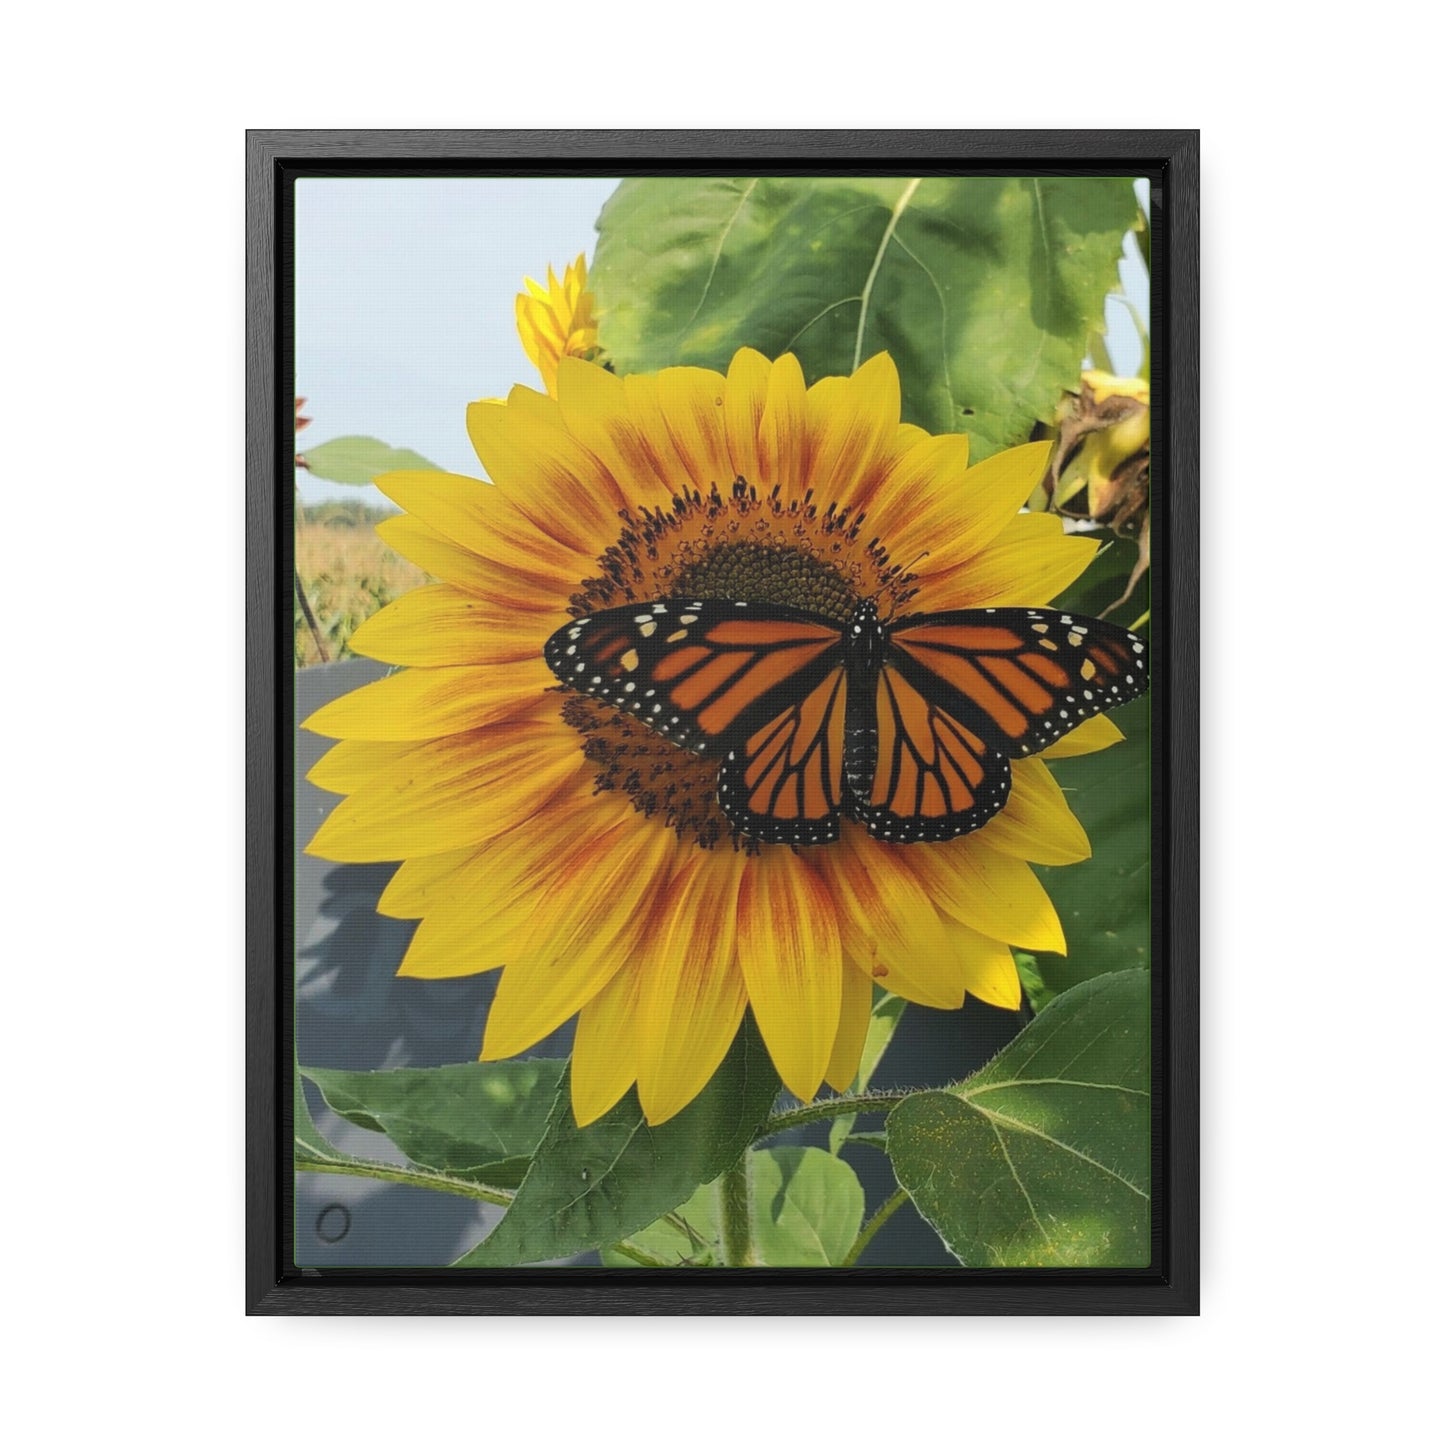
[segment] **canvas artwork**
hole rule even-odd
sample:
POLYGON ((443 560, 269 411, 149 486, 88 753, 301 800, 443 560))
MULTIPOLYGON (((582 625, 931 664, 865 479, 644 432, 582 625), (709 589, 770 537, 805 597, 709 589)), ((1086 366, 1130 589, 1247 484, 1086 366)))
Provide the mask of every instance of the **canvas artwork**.
POLYGON ((1151 507, 1149 187, 1133 175, 787 175, 301 177, 294 194, 295 1129, 292 1264, 304 1269, 1144 1270, 1155 1257, 1155 1059, 1151 1049, 1151 682, 1165 660, 1151 652, 1151 507))

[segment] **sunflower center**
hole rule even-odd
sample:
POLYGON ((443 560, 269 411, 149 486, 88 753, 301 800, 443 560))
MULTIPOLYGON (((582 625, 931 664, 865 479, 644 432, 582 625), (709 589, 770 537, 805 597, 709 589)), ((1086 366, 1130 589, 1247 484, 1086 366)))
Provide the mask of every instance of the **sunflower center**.
MULTIPOLYGON (((727 493, 694 491, 674 500, 670 509, 623 513, 620 537, 599 559, 599 575, 585 580, 570 600, 575 617, 627 603, 647 603, 676 596, 786 605, 807 610, 838 624, 848 622, 862 597, 875 597, 887 616, 913 596, 912 576, 892 563, 880 540, 865 533, 866 515, 832 505, 821 508, 810 490, 800 498, 784 499, 781 487, 764 496, 740 477, 727 493)), ((706 849, 729 837, 734 846, 757 852, 759 843, 738 833, 717 803, 718 764, 684 749, 598 698, 567 693, 562 718, 581 734, 585 756, 595 766, 597 791, 624 790, 644 816, 658 816, 683 837, 706 849)))

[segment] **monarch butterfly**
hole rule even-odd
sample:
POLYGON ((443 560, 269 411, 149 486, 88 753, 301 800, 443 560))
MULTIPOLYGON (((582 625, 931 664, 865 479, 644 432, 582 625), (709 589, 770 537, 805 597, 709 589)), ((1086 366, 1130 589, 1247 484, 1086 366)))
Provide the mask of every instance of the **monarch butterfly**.
POLYGON ((738 831, 761 842, 803 845, 834 841, 843 816, 862 822, 874 836, 894 844, 945 840, 979 828, 1003 808, 1011 787, 1010 761, 1049 745, 1091 716, 1141 695, 1147 688, 1147 645, 1132 633, 1101 620, 1044 610, 992 608, 909 615, 885 624, 871 598, 860 601, 847 624, 789 606, 718 599, 689 601, 672 598, 600 610, 561 626, 545 644, 544 657, 558 681, 628 712, 683 748, 720 760, 718 802, 738 831))

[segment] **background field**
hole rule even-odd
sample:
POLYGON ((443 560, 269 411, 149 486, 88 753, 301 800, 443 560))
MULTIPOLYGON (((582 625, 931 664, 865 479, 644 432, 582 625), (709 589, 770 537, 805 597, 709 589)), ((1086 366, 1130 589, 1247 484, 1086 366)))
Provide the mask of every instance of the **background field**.
POLYGON ((360 623, 402 594, 428 580, 425 573, 387 548, 375 534, 375 525, 392 513, 354 501, 328 501, 299 510, 296 529, 296 571, 316 621, 327 656, 323 657, 298 601, 293 597, 295 667, 301 668, 352 656, 348 640, 360 623))

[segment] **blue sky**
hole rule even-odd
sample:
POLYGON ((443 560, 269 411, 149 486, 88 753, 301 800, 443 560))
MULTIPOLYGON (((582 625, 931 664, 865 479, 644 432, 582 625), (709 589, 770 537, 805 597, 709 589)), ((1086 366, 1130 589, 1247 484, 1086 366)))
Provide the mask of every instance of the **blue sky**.
MULTIPOLYGON (((483 396, 503 396, 515 382, 537 385, 537 376, 516 338, 513 301, 525 275, 542 279, 549 263, 560 269, 581 251, 592 257, 597 216, 616 179, 301 179, 296 188, 296 378, 313 425, 301 435, 302 447, 345 435, 369 435, 421 453, 438 466, 476 476, 479 468, 463 426, 466 404, 483 396)), ((1112 296, 1107 305, 1108 341, 1120 374, 1134 375, 1141 356, 1135 330, 1123 301, 1112 296)), ((375 489, 341 486, 299 473, 303 501, 343 496, 389 506, 375 489)), ((1147 276, 1131 237, 1121 273, 1126 293, 1144 316, 1148 315, 1147 276)))

